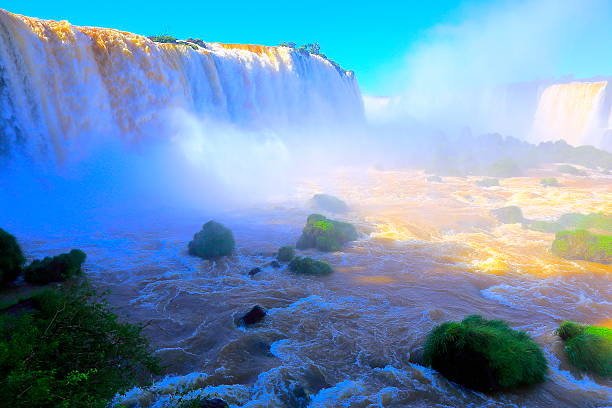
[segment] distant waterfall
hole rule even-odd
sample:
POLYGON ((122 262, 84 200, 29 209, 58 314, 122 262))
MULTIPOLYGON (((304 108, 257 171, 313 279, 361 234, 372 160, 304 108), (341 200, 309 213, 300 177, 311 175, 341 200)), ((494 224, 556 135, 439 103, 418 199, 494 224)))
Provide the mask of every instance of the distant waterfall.
POLYGON ((607 102, 608 84, 607 80, 597 82, 576 82, 550 85, 544 89, 540 96, 538 106, 535 114, 531 136, 532 141, 536 142, 562 139, 573 145, 580 145, 589 144, 599 146, 605 145, 605 138, 612 124, 610 114, 610 107, 607 102))
POLYGON ((363 120, 363 106, 357 82, 352 72, 343 70, 323 57, 283 47, 206 43, 204 48, 193 43, 159 44, 139 35, 111 29, 74 26, 65 21, 58 22, 26 17, 0 10, 0 154, 20 150, 36 156, 62 161, 79 152, 85 146, 106 143, 137 145, 151 138, 163 137, 167 119, 164 113, 172 109, 181 109, 202 118, 209 118, 241 128, 256 129, 282 129, 295 127, 332 125, 363 120))

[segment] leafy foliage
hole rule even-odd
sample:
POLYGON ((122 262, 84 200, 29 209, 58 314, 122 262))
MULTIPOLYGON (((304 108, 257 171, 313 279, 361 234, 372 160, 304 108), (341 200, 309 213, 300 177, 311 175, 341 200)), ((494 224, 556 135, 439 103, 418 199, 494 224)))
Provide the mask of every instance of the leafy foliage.
POLYGON ((47 290, 33 297, 34 311, 16 316, 0 315, 0 406, 19 408, 33 407, 46 408, 103 408, 115 394, 147 379, 150 372, 157 372, 159 368, 156 360, 151 356, 146 339, 141 336, 141 327, 119 322, 116 315, 112 313, 106 301, 85 283, 58 290, 47 290))
POLYGON ((277 255, 277 260, 281 262, 288 262, 292 260, 295 256, 295 251, 293 247, 289 246, 284 246, 279 248, 277 255))
POLYGON ((213 259, 230 255, 234 251, 235 245, 235 241, 231 230, 219 223, 211 220, 204 224, 201 231, 195 234, 193 239, 188 246, 190 255, 197 256, 206 259, 213 259))
POLYGON ((486 391, 514 388, 543 381, 547 368, 547 363, 541 348, 524 332, 511 329, 506 322, 499 320, 487 320, 478 315, 470 315, 460 322, 446 322, 434 328, 427 338, 424 353, 425 362, 450 380, 477 390, 486 391))
POLYGON ((556 233, 565 230, 581 229, 606 232, 612 233, 612 216, 599 213, 584 214, 574 213, 569 213, 562 215, 557 221, 527 221, 526 226, 527 228, 538 231, 552 233, 556 233))
POLYGON ((87 256, 82 250, 74 249, 67 253, 52 257, 46 257, 42 260, 35 260, 29 266, 25 268, 25 280, 30 283, 37 284, 44 284, 52 282, 61 282, 71 278, 81 273, 81 267, 87 256))
POLYGON ((332 273, 333 269, 330 264, 324 261, 316 260, 312 258, 308 257, 296 257, 289 263, 289 267, 291 271, 301 274, 316 275, 327 275, 332 273))
POLYGON ((569 360, 573 365, 582 370, 592 372, 603 377, 612 377, 612 329, 604 327, 592 326, 584 326, 571 321, 565 321, 560 326, 556 333, 566 342, 565 352, 569 360))
POLYGON ((358 238, 358 233, 352 224, 328 219, 320 214, 312 214, 307 218, 307 223, 303 230, 301 235, 296 245, 298 249, 316 248, 322 251, 337 251, 341 250, 343 244, 354 240, 358 238))
POLYGON ((15 237, 4 230, 0 228, 0 284, 5 284, 14 281, 21 271, 22 265, 26 262, 21 249, 15 237))
POLYGON ((160 43, 165 43, 178 44, 178 40, 174 37, 169 35, 155 35, 157 36, 152 36, 146 37, 149 39, 155 42, 160 43))

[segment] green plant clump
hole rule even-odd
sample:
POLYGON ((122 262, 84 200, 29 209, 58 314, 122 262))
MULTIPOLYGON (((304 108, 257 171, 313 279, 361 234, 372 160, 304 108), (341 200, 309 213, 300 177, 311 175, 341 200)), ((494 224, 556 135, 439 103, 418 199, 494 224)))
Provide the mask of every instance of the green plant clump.
POLYGON ((25 268, 25 280, 30 283, 37 284, 44 284, 52 282, 61 282, 81 274, 81 267, 87 256, 82 250, 74 249, 67 253, 52 257, 46 257, 41 260, 35 260, 30 265, 25 268))
POLYGON ((608 264, 612 262, 612 235, 601 235, 592 233, 586 230, 581 229, 572 231, 563 231, 557 232, 551 249, 554 254, 560 257, 568 259, 584 260, 608 264))
POLYGON ((280 247, 277 253, 277 260, 281 262, 288 262, 292 260, 295 256, 295 251, 293 247, 291 246, 282 246, 284 247, 280 247))
POLYGON ((0 228, 0 284, 5 284, 14 281, 21 271, 22 266, 25 262, 25 259, 16 238, 11 234, 0 228))
POLYGON ((311 214, 307 219, 307 223, 296 245, 298 249, 316 248, 322 251, 337 251, 341 250, 343 244, 358 239, 358 234, 353 225, 345 222, 331 220, 319 214, 311 214))
POLYGON ((349 208, 345 202, 334 196, 326 194, 316 194, 312 197, 311 202, 312 206, 315 208, 333 213, 345 213, 349 211, 349 208))
POLYGON ((601 213, 582 214, 576 213, 568 213, 563 215, 556 221, 530 221, 526 224, 528 228, 533 230, 550 233, 556 233, 565 230, 582 229, 589 230, 593 230, 612 233, 612 216, 601 213))
POLYGON ((544 178, 540 179, 540 184, 545 187, 557 187, 561 186, 558 181, 555 177, 547 177, 549 178, 544 178))
POLYGON ((301 274, 316 275, 328 275, 332 273, 333 269, 330 264, 324 261, 320 261, 309 257, 295 257, 289 264, 289 269, 293 272, 301 274))
POLYGON ((231 255, 235 247, 235 241, 231 230, 219 223, 211 220, 204 224, 201 231, 195 234, 193 240, 188 243, 189 255, 197 256, 206 259, 215 259, 224 256, 231 255))
POLYGON ((160 43, 166 43, 177 44, 178 42, 177 38, 174 37, 169 35, 155 35, 157 36, 152 36, 146 37, 149 39, 155 42, 160 43))
POLYGON ((588 371, 604 377, 612 377, 612 329, 604 327, 594 326, 584 326, 571 321, 565 321, 560 326, 556 332, 566 343, 565 352, 569 360, 573 365, 581 370, 588 371))
POLYGON ((495 178, 487 178, 485 179, 484 179, 476 181, 476 185, 480 187, 490 187, 499 186, 499 180, 495 178))
POLYGON ((33 311, 18 315, 0 314, 0 406, 15 408, 105 408, 116 393, 124 392, 133 386, 143 384, 150 379, 150 374, 159 372, 158 362, 151 354, 148 343, 141 333, 141 327, 119 322, 104 299, 100 298, 87 283, 57 290, 48 289, 33 297, 33 311))
POLYGON ((506 224, 521 223, 525 220, 523 216, 522 211, 519 206, 505 206, 507 207, 502 207, 491 211, 491 215, 495 217, 502 223, 506 224))
POLYGON ((460 322, 446 322, 434 328, 427 338, 424 353, 425 363, 433 368, 450 380, 470 388, 482 391, 505 390, 538 383, 543 381, 547 370, 547 362, 541 349, 525 332, 513 330, 502 320, 487 320, 478 315, 470 315, 460 322))

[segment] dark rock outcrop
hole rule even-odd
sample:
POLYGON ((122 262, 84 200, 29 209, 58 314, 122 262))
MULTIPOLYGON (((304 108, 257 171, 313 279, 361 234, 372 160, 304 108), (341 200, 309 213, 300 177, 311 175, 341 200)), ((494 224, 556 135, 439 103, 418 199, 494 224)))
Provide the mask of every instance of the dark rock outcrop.
POLYGON ((235 247, 235 243, 232 231, 226 227, 219 223, 211 220, 204 224, 201 231, 195 234, 193 240, 189 242, 188 246, 190 255, 197 256, 206 259, 214 259, 225 256, 231 255, 235 247))

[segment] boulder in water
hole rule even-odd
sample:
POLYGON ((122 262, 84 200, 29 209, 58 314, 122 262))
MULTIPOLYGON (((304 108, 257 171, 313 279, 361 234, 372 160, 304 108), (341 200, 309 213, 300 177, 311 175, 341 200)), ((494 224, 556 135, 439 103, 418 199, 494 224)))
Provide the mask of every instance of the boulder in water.
POLYGON ((501 223, 508 224, 519 223, 523 223, 525 220, 523 216, 522 211, 519 206, 506 206, 491 211, 491 215, 497 218, 501 223))
POLYGON ((442 183, 443 181, 443 180, 440 176, 436 175, 430 175, 432 176, 428 176, 426 179, 427 182, 433 182, 442 183))
POLYGON ((583 260, 607 264, 612 263, 612 235, 595 234, 582 229, 572 231, 568 230, 557 232, 552 247, 552 252, 557 256, 568 259, 583 260))
POLYGON ((334 196, 326 194, 316 194, 311 198, 311 203, 312 207, 323 211, 327 211, 333 213, 345 213, 349 211, 349 207, 345 202, 334 196))
POLYGON ((301 236, 296 244, 297 249, 315 248, 323 251, 337 251, 341 250, 343 244, 358 239, 358 234, 354 226, 348 223, 328 219, 320 214, 312 214, 307 218, 307 223, 302 232, 301 236))
POLYGON ((211 220, 204 224, 201 231, 195 234, 193 240, 189 242, 188 246, 190 255, 197 256, 206 259, 214 259, 225 256, 231 255, 235 247, 235 243, 232 231, 226 227, 219 223, 211 220))
POLYGON ((605 378, 612 377, 612 329, 605 327, 581 325, 571 321, 565 321, 560 326, 555 333, 565 341, 565 352, 570 362, 576 367, 582 370, 594 373, 605 378))
POLYGON ((499 180, 495 178, 484 178, 486 179, 477 180, 475 184, 480 187, 490 187, 499 186, 499 180))
POLYGON ((67 253, 52 257, 47 257, 41 260, 35 260, 30 265, 25 268, 25 280, 30 283, 37 284, 44 284, 52 282, 61 282, 71 278, 81 273, 81 268, 87 256, 82 250, 74 249, 67 253))
POLYGON ((295 256, 295 251, 293 247, 291 246, 282 246, 284 247, 280 247, 277 253, 277 260, 281 262, 288 262, 292 260, 295 256))
POLYGON ((253 276, 261 272, 261 268, 257 267, 253 268, 248 272, 249 277, 250 276, 253 276))
POLYGON ((25 259, 16 238, 11 234, 0 228, 0 284, 5 284, 14 281, 21 271, 22 266, 25 262, 25 259))
POLYGON ((513 330, 502 320, 487 320, 477 315, 472 315, 459 322, 446 322, 434 328, 427 338, 424 350, 424 362, 450 380, 479 391, 505 390, 538 383, 543 381, 547 370, 547 362, 541 349, 525 332, 513 330))
POLYGON ((265 309, 258 305, 255 305, 253 308, 239 319, 239 324, 244 326, 248 326, 256 324, 262 321, 266 315, 265 309))
POLYGON ((278 261, 274 260, 270 262, 269 265, 270 266, 276 269, 281 268, 281 264, 278 261))
POLYGON ((332 273, 333 269, 330 264, 324 261, 316 260, 312 258, 308 257, 295 257, 289 264, 289 269, 293 272, 300 274, 317 275, 328 275, 332 273))

